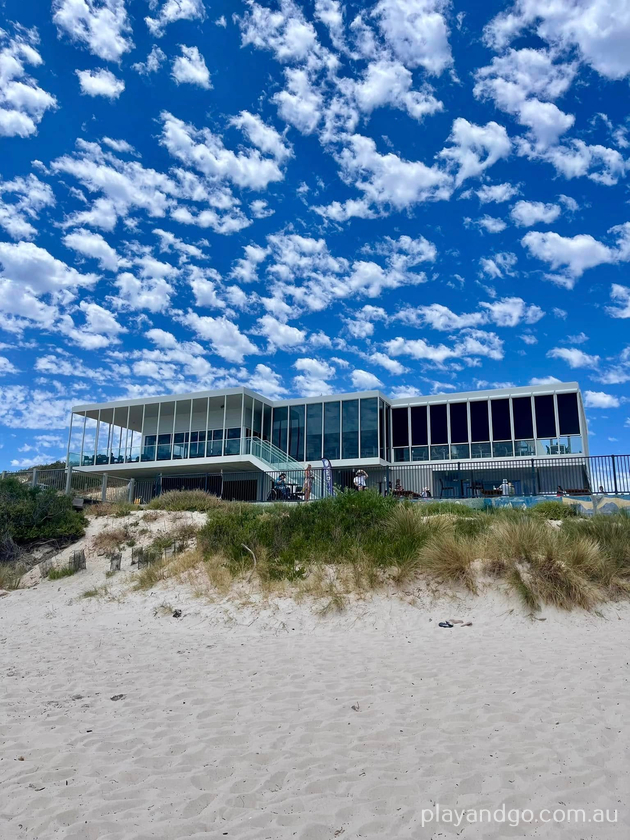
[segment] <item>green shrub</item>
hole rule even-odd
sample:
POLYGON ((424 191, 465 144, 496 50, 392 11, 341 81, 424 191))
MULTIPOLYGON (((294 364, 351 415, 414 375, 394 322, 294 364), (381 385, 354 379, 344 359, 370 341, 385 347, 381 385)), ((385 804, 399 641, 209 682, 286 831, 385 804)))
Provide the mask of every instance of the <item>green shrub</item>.
POLYGON ((225 503, 220 500, 217 496, 207 493, 202 490, 174 490, 162 494, 162 495, 151 500, 147 507, 153 510, 180 511, 192 511, 205 512, 224 505, 225 503))
POLYGON ((17 544, 21 544, 40 539, 78 538, 84 534, 86 521, 83 515, 73 510, 71 498, 58 493, 52 488, 32 488, 12 478, 0 480, 0 534, 9 534, 17 544))
POLYGON ((67 567, 55 568, 50 570, 48 574, 48 580, 56 580, 61 579, 75 575, 76 570, 70 567, 66 566, 67 567))
POLYGON ((529 509, 532 515, 551 520, 561 520, 578 517, 579 513, 576 506, 570 503, 565 503, 555 500, 549 500, 540 502, 529 509))

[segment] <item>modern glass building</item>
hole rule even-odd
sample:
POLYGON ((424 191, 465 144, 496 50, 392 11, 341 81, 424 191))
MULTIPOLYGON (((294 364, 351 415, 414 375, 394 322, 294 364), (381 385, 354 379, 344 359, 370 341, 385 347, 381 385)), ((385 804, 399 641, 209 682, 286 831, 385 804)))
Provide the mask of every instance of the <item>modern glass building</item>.
POLYGON ((159 475, 296 468, 310 463, 317 468, 327 458, 336 469, 364 469, 380 475, 383 468, 426 465, 434 490, 453 470, 490 468, 504 473, 511 464, 523 464, 525 459, 562 458, 588 455, 587 425, 578 383, 556 383, 548 385, 396 399, 390 399, 376 391, 289 400, 273 401, 245 388, 232 389, 76 406, 72 410, 68 448, 68 463, 78 468, 137 478, 159 475))

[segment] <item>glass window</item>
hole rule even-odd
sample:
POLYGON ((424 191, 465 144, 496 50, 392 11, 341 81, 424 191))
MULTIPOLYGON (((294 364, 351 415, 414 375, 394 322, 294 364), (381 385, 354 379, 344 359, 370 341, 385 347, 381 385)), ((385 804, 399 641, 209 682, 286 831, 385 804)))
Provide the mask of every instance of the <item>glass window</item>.
POLYGON ((264 404, 263 409, 263 430, 262 434, 263 440, 267 441, 271 441, 271 423, 272 407, 268 405, 264 404))
POLYGON ((204 431, 191 432, 190 449, 190 458, 203 457, 205 450, 206 432, 204 431))
POLYGON ((450 421, 451 443, 467 443, 469 439, 468 428, 467 403, 449 403, 450 421))
POLYGON ((290 427, 289 434, 289 453, 290 457, 298 461, 304 461, 305 431, 305 405, 290 406, 289 415, 289 423, 290 427))
POLYGON ((409 450, 408 446, 403 448, 394 448, 394 462, 398 463, 401 462, 405 462, 409 461, 409 450))
POLYGON ((529 440, 515 440, 515 455, 520 457, 531 456, 535 456, 535 443, 533 439, 529 440))
POLYGON ((512 441, 505 441, 507 442, 493 443, 493 457, 514 457, 513 445, 512 441))
POLYGON ((543 456, 556 455, 560 454, 558 439, 554 438, 538 440, 537 439, 536 444, 537 456, 543 456))
POLYGON ((377 408, 378 404, 377 398, 366 398, 360 400, 360 454, 361 458, 369 458, 378 457, 378 412, 377 408))
POLYGON ((133 463, 138 462, 140 458, 142 431, 142 426, 143 406, 131 406, 129 414, 129 430, 127 440, 126 461, 133 463))
POLYGON ((429 446, 414 446, 411 450, 411 457, 412 461, 425 461, 429 460, 429 446))
POLYGON ((223 455, 223 429, 215 429, 213 430, 209 430, 207 434, 207 457, 214 457, 223 455))
POLYGON ((491 405, 493 441, 504 441, 511 440, 512 436, 511 432, 510 413, 509 399, 501 399, 497 400, 491 400, 491 405))
POLYGON ((467 443, 465 444, 459 443, 461 444, 451 444, 451 460, 465 460, 470 458, 470 447, 467 443))
POLYGON ((179 432, 174 434, 174 441, 172 457, 174 459, 184 459, 188 457, 189 432, 179 432))
POLYGON ((513 398, 512 403, 513 408, 514 430, 514 436, 518 439, 530 439, 534 437, 533 426, 531 397, 525 397, 513 398))
POLYGON ((381 459, 385 460, 386 457, 385 452, 385 407, 383 401, 379 399, 379 431, 380 439, 379 454, 381 459))
POLYGON ((283 452, 287 452, 288 411, 287 406, 281 407, 273 407, 273 414, 272 443, 283 452))
POLYGON ((358 409, 359 410, 358 400, 345 400, 342 404, 342 458, 345 459, 357 458, 359 451, 358 443, 359 423, 358 409))
POLYGON ((144 435, 144 445, 142 451, 142 461, 154 461, 156 457, 156 447, 157 435, 144 435))
POLYGON ((583 447, 582 436, 572 436, 568 438, 569 449, 568 447, 568 452, 572 454, 583 454, 583 447))
POLYGON ((403 408, 392 408, 392 424, 393 446, 395 449, 397 447, 408 446, 409 442, 408 415, 408 407, 403 408))
POLYGON ((340 402, 324 402, 324 457, 331 460, 340 458, 340 402))
POLYGON ((543 396, 535 396, 535 407, 537 434, 537 438, 552 438, 556 436, 556 428, 554 408, 554 400, 553 395, 545 395, 543 396))
POLYGON ((232 428, 228 428, 226 432, 225 449, 225 455, 240 455, 240 442, 241 431, 240 427, 234 427, 232 428))
POLYGON ((411 412, 411 432, 412 438, 411 442, 413 446, 424 446, 428 445, 427 412, 427 405, 421 406, 412 406, 410 410, 411 412))
POLYGON ((310 462, 320 460, 322 456, 322 404, 320 403, 306 405, 307 418, 306 429, 306 460, 310 462))
POLYGON ((157 460, 171 460, 171 434, 164 433, 157 436, 157 460))
POLYGON ((256 438, 261 438, 262 434, 262 403, 258 400, 254 400, 253 425, 253 436, 256 438))
MULTIPOLYGON (((431 444, 445 444, 448 442, 447 419, 447 404, 430 405, 431 444)), ((447 453, 446 458, 449 458, 447 453)))
POLYGON ((488 401, 475 401, 470 403, 471 421, 471 441, 478 442, 489 441, 488 401))
POLYGON ((491 445, 488 441, 488 443, 473 443, 471 446, 471 458, 475 459, 488 458, 492 458, 491 445))
POLYGON ((431 461, 438 460, 447 460, 449 457, 449 449, 448 445, 431 445, 430 449, 431 457, 431 461))
POLYGON ((577 394, 575 393, 557 394, 558 415, 559 421, 559 433, 562 435, 579 435, 580 431, 577 394))

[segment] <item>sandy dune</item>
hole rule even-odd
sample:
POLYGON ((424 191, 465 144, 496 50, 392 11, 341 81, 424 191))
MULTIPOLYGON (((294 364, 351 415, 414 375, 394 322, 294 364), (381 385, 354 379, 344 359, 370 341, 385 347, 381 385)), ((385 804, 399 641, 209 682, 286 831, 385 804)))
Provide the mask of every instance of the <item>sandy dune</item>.
POLYGON ((603 617, 546 612, 546 622, 530 621, 497 596, 411 604, 380 596, 354 605, 342 615, 318 618, 311 605, 279 600, 262 609, 196 600, 181 586, 128 595, 119 601, 79 598, 85 589, 103 581, 104 561, 88 562, 88 571, 57 582, 46 581, 0 599, 0 834, 1 840, 171 840, 231 837, 240 840, 333 840, 337 838, 505 838, 512 837, 624 839, 630 835, 628 752, 630 692, 627 645, 630 617, 628 607, 609 608, 603 617), (429 824, 422 827, 422 809, 443 808, 573 808, 618 810, 617 824, 429 824), (438 628, 443 618, 471 619, 473 627, 438 628), (181 619, 172 618, 173 607, 183 610, 181 619))

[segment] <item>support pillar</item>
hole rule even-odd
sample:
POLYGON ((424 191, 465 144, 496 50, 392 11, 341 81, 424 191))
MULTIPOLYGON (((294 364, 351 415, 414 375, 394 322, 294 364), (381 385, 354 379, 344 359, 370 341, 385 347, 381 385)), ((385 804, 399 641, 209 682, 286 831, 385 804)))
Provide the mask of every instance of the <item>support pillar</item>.
POLYGON ((128 501, 131 505, 134 503, 135 493, 135 479, 131 478, 129 482, 128 489, 128 501))
POLYGON ((37 468, 33 468, 32 475, 31 483, 31 487, 34 488, 37 486, 37 478, 38 472, 37 468))
POLYGON ((66 476, 65 495, 71 495, 72 491, 72 466, 67 462, 66 476))
POLYGON ((107 481, 108 477, 107 473, 103 473, 102 479, 101 502, 107 502, 107 481))

